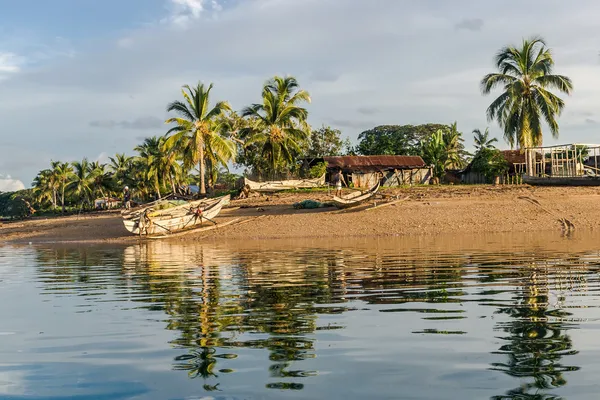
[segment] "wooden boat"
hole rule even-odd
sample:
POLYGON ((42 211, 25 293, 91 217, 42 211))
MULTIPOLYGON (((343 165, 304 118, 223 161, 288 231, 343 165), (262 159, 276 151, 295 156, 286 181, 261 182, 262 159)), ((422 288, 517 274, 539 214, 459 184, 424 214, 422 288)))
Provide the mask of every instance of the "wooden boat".
POLYGON ((230 195, 226 195, 218 198, 210 199, 205 199, 187 202, 181 205, 175 205, 164 209, 165 203, 159 201, 123 216, 123 222, 126 229, 133 234, 142 236, 165 235, 172 233, 195 228, 201 225, 206 221, 216 224, 213 220, 220 212, 223 206, 229 204, 230 200, 230 195))
POLYGON ((310 179, 288 180, 277 181, 257 182, 251 180, 247 178, 244 178, 244 182, 245 186, 248 186, 251 191, 261 192, 272 192, 284 190, 316 188, 325 186, 325 174, 319 178, 310 179))
POLYGON ((333 195, 333 203, 339 208, 347 208, 351 207, 356 206, 368 200, 374 196, 377 192, 380 186, 380 182, 377 182, 373 187, 367 190, 363 191, 357 191, 345 196, 339 197, 333 195))
POLYGON ((600 186, 600 177, 596 176, 563 177, 535 177, 524 175, 523 178, 523 183, 535 186, 600 186))

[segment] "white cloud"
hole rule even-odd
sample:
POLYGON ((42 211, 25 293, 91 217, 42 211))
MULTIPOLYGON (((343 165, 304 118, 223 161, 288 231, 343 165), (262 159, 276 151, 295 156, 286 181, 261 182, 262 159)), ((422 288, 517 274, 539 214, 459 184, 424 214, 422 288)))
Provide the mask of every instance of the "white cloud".
POLYGON ((0 175, 0 192, 11 192, 25 189, 25 185, 19 180, 13 179, 9 176, 6 176, 0 175))
POLYGON ((195 20, 199 19, 206 11, 218 12, 222 11, 223 7, 218 0, 169 0, 171 12, 168 18, 164 18, 162 22, 167 22, 179 27, 187 27, 195 20))
POLYGON ((0 81, 9 77, 9 75, 18 73, 21 69, 20 66, 22 62, 22 58, 13 53, 5 52, 0 52, 0 81))
POLYGON ((473 0, 403 2, 395 0, 378 0, 377 7, 365 0, 242 0, 233 2, 205 0, 162 0, 171 7, 164 24, 144 25, 88 42, 83 41, 74 57, 63 57, 50 64, 29 68, 13 61, 8 64, 20 70, 2 83, 0 95, 0 168, 27 182, 52 159, 66 160, 94 159, 99 153, 131 152, 141 133, 132 127, 144 127, 142 134, 150 136, 165 133, 165 127, 144 118, 164 121, 167 102, 180 98, 180 86, 201 81, 215 83, 211 100, 229 100, 235 110, 259 100, 262 82, 276 74, 297 76, 301 86, 312 94, 309 122, 314 126, 335 121, 352 140, 369 124, 408 124, 457 121, 469 144, 471 130, 489 125, 494 136, 502 137, 496 124, 486 122, 485 111, 495 94, 483 97, 478 86, 483 74, 493 71, 493 56, 501 46, 520 43, 521 38, 540 33, 554 50, 556 62, 555 72, 569 75, 575 83, 575 93, 566 99, 566 110, 560 121, 562 129, 560 141, 594 142, 595 126, 584 120, 600 121, 600 81, 598 77, 597 20, 600 2, 581 0, 575 8, 560 0, 508 1, 507 5, 473 0), (30 125, 32 93, 35 97, 38 124, 30 125), (169 29, 179 21, 186 29, 169 29), (520 7, 521 13, 513 14, 511 5, 520 7))

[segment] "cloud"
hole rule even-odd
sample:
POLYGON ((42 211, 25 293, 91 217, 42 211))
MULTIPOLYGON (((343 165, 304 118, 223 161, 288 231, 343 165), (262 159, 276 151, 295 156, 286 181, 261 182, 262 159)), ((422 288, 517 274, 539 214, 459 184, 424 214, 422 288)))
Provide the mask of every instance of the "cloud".
POLYGON ((205 12, 210 11, 214 13, 222 11, 223 7, 217 0, 169 0, 171 11, 169 17, 162 20, 163 23, 167 22, 182 28, 188 27, 193 21, 199 19, 205 12))
POLYGON ((361 121, 341 119, 333 119, 329 121, 333 127, 346 128, 362 129, 369 128, 373 127, 377 125, 377 123, 372 121, 361 121))
POLYGON ((371 115, 375 114, 379 112, 379 109, 372 107, 359 107, 357 110, 358 113, 365 115, 371 115))
POLYGON ((314 81, 329 82, 334 82, 338 80, 340 76, 340 75, 332 71, 322 70, 318 70, 314 72, 310 75, 310 79, 314 81))
MULTIPOLYGON (((74 57, 60 57, 35 64, 9 62, 20 70, 0 83, 0 118, 4 132, 16 132, 9 137, 12 147, 0 146, 0 169, 28 183, 51 159, 70 160, 96 157, 100 152, 113 153, 109 145, 116 144, 118 152, 132 153, 140 137, 165 132, 165 107, 170 101, 181 99, 181 85, 214 82, 211 101, 228 100, 236 111, 260 100, 262 83, 274 75, 295 75, 302 88, 310 92, 309 121, 312 125, 336 124, 353 140, 363 130, 382 124, 457 123, 462 132, 498 126, 486 121, 485 110, 499 92, 482 97, 478 84, 484 74, 494 71, 493 57, 502 46, 519 43, 524 36, 541 33, 555 52, 555 72, 572 77, 576 88, 572 97, 563 96, 567 107, 559 122, 563 130, 558 141, 593 142, 596 127, 582 122, 587 117, 594 118, 600 105, 596 16, 600 13, 600 2, 580 0, 577 8, 556 0, 551 1, 553 7, 541 7, 542 1, 506 0, 521 10, 516 14, 504 4, 474 0, 400 2, 396 0, 379 0, 377 8, 365 0, 227 0, 221 9, 208 0, 191 2, 157 1, 171 6, 149 17, 154 23, 103 32, 95 37, 77 36, 74 57), (455 28, 471 29, 479 24, 464 24, 466 12, 485 16, 485 27, 476 34, 457 34, 455 28), (44 124, 23 124, 31 118, 32 95, 36 104, 36 119, 44 124), (174 29, 178 15, 185 17, 185 29, 174 29), (136 115, 155 119, 147 122, 135 120, 136 115), (163 17, 168 18, 165 24, 155 23, 163 17)), ((0 52, 29 55, 0 42, 0 52)), ((544 136, 545 145, 557 140, 544 136)), ((465 133, 466 145, 473 139, 465 133)))
POLYGON ((0 175, 0 192, 11 192, 25 189, 25 185, 19 180, 13 179, 9 176, 6 176, 0 175))
POLYGON ((89 122, 89 126, 96 128, 104 128, 108 129, 121 128, 125 129, 146 130, 152 130, 157 129, 164 128, 164 121, 156 117, 149 116, 147 117, 141 117, 131 121, 123 120, 124 121, 106 120, 97 120, 89 122))
POLYGON ((1 81, 9 77, 9 75, 16 74, 21 70, 20 66, 22 62, 22 58, 13 53, 6 53, 0 52, 0 81, 1 81))
POLYGON ((456 30, 467 30, 475 32, 481 31, 484 25, 484 21, 482 19, 478 18, 474 18, 470 19, 464 19, 460 22, 455 25, 456 30))
POLYGON ((587 117, 589 118, 585 118, 584 122, 587 124, 592 125, 597 125, 598 123, 599 122, 592 118, 587 117))

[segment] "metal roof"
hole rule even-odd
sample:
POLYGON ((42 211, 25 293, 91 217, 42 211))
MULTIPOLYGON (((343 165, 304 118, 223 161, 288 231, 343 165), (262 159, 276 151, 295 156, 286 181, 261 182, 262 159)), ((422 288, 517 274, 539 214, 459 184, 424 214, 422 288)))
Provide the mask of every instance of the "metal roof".
POLYGON ((340 156, 324 157, 323 159, 328 163, 328 167, 332 168, 351 169, 359 170, 364 169, 374 170, 412 168, 422 168, 427 166, 420 156, 381 155, 376 155, 374 156, 340 156))

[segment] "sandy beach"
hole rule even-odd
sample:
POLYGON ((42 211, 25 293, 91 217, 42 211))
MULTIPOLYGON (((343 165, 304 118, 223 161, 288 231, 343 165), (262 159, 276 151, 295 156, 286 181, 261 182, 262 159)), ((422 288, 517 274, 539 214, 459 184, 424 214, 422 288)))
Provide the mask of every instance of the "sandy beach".
MULTIPOLYGON (((351 209, 324 208, 313 210, 299 210, 292 208, 294 203, 308 198, 326 202, 332 196, 326 192, 286 193, 257 196, 242 200, 233 200, 228 208, 224 209, 216 220, 221 224, 236 222, 208 231, 194 231, 161 240, 184 241, 278 239, 307 238, 377 237, 506 232, 561 232, 567 223, 577 231, 594 230, 600 217, 600 188, 571 187, 565 188, 543 188, 524 186, 462 186, 416 187, 404 189, 386 190, 386 194, 397 196, 404 201, 385 207, 373 208, 373 202, 351 209)), ((141 239, 125 231, 118 211, 51 218, 39 218, 0 224, 0 242, 27 243, 87 242, 91 243, 134 242, 141 239)), ((377 200, 377 205, 383 204, 381 200, 377 200)))

